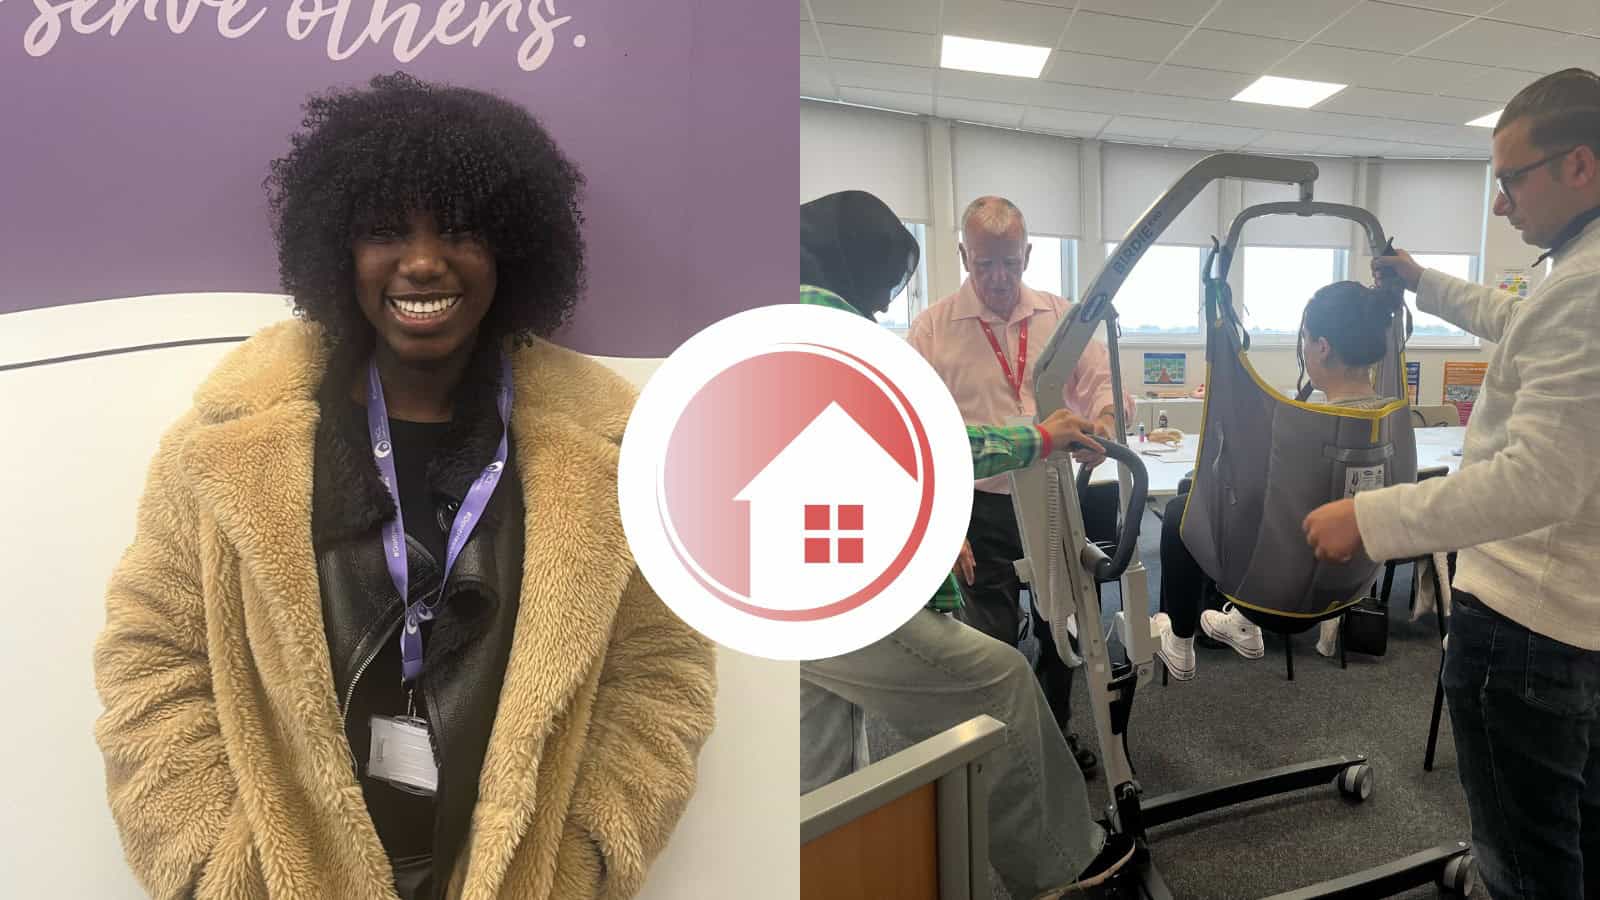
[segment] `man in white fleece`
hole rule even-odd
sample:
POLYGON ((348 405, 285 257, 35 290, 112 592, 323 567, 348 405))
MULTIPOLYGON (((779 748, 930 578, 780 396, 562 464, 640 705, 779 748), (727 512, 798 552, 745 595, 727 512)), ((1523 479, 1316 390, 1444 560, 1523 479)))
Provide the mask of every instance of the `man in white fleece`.
POLYGON ((1460 550, 1443 683, 1448 698, 1461 780, 1469 801, 1475 856, 1494 898, 1600 898, 1600 220, 1600 75, 1570 68, 1536 80, 1508 103, 1493 134, 1492 164, 1499 188, 1492 209, 1555 262, 1549 278, 1526 300, 1419 267, 1404 251, 1374 262, 1417 292, 1419 306, 1497 344, 1470 422, 1460 471, 1448 478, 1390 487, 1320 507, 1305 519, 1306 536, 1320 559, 1342 561, 1363 550, 1374 560, 1405 558, 1443 550, 1460 550))

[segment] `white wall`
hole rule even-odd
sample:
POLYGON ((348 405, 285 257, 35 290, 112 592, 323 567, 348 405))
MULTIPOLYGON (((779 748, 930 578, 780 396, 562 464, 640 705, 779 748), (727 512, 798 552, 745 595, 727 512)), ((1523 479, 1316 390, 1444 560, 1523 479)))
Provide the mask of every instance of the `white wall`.
MULTIPOLYGON (((135 353, 0 372, 0 492, 12 513, 0 518, 0 583, 5 585, 7 618, 0 632, 0 682, 5 684, 11 735, 0 744, 0 770, 9 773, 6 802, 0 805, 0 881, 5 897, 132 899, 143 895, 125 865, 105 800, 102 761, 91 735, 100 704, 92 686, 91 649, 104 621, 104 588, 115 563, 132 537, 136 503, 159 435, 186 408, 195 385, 234 345, 225 344, 135 353)), ((641 895, 645 900, 798 898, 798 676, 795 664, 760 660, 724 650, 719 653, 718 726, 700 758, 700 787, 641 895)), ((0 365, 145 343, 251 332, 287 314, 283 300, 275 296, 211 294, 112 301, 0 316, 0 365)), ((638 384, 654 370, 656 360, 604 360, 638 384)))

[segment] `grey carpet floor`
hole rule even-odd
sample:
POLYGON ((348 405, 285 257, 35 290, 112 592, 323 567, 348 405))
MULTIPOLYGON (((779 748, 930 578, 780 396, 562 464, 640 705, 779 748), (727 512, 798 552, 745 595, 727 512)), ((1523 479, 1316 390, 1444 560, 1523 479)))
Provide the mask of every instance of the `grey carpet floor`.
MULTIPOLYGON (((1265 769, 1342 754, 1365 754, 1376 773, 1376 794, 1365 804, 1351 805, 1331 786, 1259 801, 1151 830, 1153 853, 1175 897, 1201 900, 1262 897, 1380 864, 1432 846, 1469 838, 1468 816, 1457 774, 1446 712, 1434 772, 1424 772, 1422 762, 1440 653, 1436 623, 1431 614, 1409 623, 1410 566, 1402 566, 1395 580, 1387 654, 1383 657, 1349 656, 1348 670, 1314 653, 1315 631, 1295 637, 1296 681, 1286 681, 1282 639, 1268 634, 1265 658, 1245 661, 1230 650, 1199 649, 1198 674, 1193 681, 1162 686, 1158 678, 1137 694, 1129 737, 1130 754, 1147 797, 1242 778, 1265 769)), ((1150 574, 1152 607, 1159 586, 1158 520, 1147 513, 1139 553, 1150 574)), ((1089 746, 1098 746, 1081 672, 1074 680, 1073 727, 1089 746)), ((874 759, 904 748, 907 743, 883 723, 868 718, 868 732, 874 759)), ((1105 779, 1096 777, 1089 783, 1091 802, 1098 807, 1108 800, 1105 779)), ((1105 592, 1105 615, 1121 606, 1114 586, 1105 592)), ((1411 899, 1436 896, 1431 886, 1400 895, 1411 899)), ((992 877, 994 900, 1008 896, 992 877)))

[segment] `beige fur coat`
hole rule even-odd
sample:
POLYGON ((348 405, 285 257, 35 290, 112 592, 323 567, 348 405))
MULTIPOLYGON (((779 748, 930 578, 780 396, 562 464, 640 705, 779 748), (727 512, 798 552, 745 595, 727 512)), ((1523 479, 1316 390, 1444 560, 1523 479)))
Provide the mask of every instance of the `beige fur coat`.
MULTIPOLYGON (((136 536, 109 583, 107 624, 95 650, 95 680, 105 708, 95 730, 105 760, 109 799, 129 864, 155 898, 378 900, 395 896, 391 871, 352 770, 323 629, 311 523, 316 394, 327 360, 316 327, 296 321, 269 327, 233 352, 198 390, 194 407, 162 439, 139 510, 136 536)), ((460 900, 607 900, 634 896, 693 792, 697 754, 713 725, 713 647, 674 616, 649 589, 630 556, 618 514, 616 480, 619 445, 635 394, 620 378, 578 354, 541 342, 512 353, 515 393, 512 432, 526 507, 526 544, 516 631, 471 824, 449 891, 460 900)))

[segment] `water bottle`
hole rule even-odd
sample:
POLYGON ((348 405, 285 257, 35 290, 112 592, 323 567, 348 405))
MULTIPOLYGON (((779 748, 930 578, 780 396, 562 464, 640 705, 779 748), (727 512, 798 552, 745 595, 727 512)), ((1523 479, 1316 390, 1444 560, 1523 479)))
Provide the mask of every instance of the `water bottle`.
POLYGON ((1168 419, 1167 412, 1163 410, 1158 411, 1157 428, 1162 429, 1166 429, 1168 426, 1168 419))
POLYGON ((1139 423, 1138 431, 1139 441, 1144 443, 1147 439, 1147 435, 1146 428, 1143 422, 1139 423))

